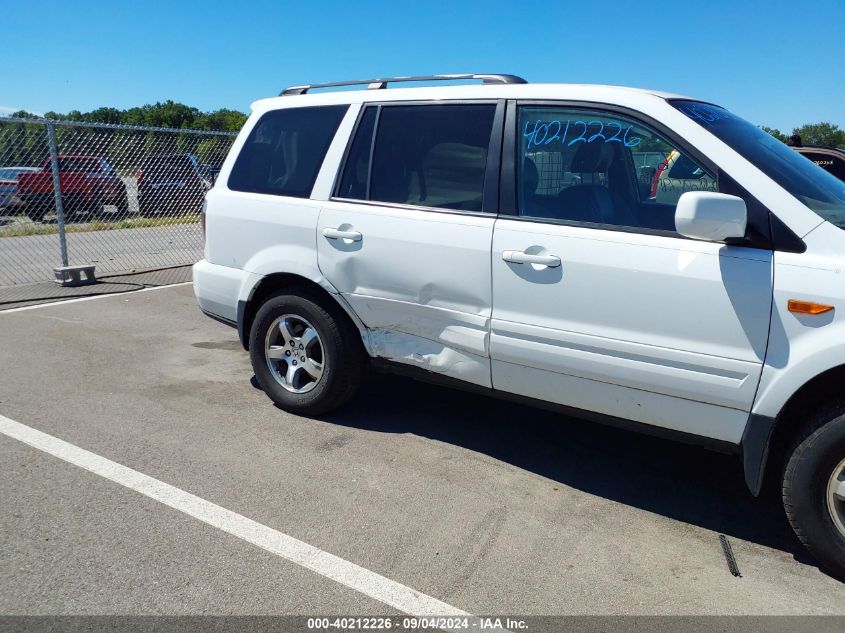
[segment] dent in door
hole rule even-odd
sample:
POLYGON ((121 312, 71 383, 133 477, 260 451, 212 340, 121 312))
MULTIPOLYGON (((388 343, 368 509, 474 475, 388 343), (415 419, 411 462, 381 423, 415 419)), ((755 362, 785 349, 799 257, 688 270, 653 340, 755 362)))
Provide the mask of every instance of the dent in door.
POLYGON ((331 201, 322 208, 318 224, 317 241, 320 268, 369 330, 371 354, 486 386, 490 384, 488 349, 489 323, 491 312, 491 275, 490 246, 495 218, 380 206, 331 201), (355 242, 326 238, 322 232, 325 228, 353 230, 362 236, 355 242))
POLYGON ((370 353, 374 356, 418 367, 423 369, 487 387, 491 387, 489 362, 487 358, 452 348, 435 341, 393 330, 377 328, 369 331, 370 353))

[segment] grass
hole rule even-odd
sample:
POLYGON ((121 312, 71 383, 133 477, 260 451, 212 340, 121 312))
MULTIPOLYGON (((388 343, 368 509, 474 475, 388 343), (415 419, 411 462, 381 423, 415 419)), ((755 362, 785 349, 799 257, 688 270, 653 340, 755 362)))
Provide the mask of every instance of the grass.
MULTIPOLYGON (((200 218, 199 214, 194 213, 172 217, 161 217, 155 218, 143 217, 118 219, 113 221, 95 220, 84 223, 72 223, 65 226, 66 233, 77 233, 154 227, 193 224, 198 223, 200 218)), ((16 237, 58 234, 58 228, 57 224, 45 224, 32 222, 11 224, 7 226, 0 226, 0 238, 7 237, 16 237)))

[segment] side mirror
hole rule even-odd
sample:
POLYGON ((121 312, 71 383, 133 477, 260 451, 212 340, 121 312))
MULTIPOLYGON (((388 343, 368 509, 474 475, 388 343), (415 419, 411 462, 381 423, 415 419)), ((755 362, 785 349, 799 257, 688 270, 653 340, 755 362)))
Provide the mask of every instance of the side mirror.
POLYGON ((740 239, 745 237, 747 224, 747 211, 745 203, 741 198, 730 195, 705 191, 691 191, 682 194, 678 201, 675 214, 676 231, 682 235, 694 239, 706 241, 721 242, 731 239, 740 239))

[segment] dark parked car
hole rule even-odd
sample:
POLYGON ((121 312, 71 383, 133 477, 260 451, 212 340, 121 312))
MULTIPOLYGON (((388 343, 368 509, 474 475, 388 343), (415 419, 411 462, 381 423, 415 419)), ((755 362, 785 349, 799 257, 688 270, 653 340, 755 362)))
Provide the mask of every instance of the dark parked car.
POLYGON ((195 155, 188 153, 182 154, 166 154, 150 155, 144 158, 136 174, 138 190, 139 211, 141 215, 174 215, 186 213, 199 213, 205 193, 211 186, 212 180, 204 172, 195 155))
POLYGON ((788 144, 795 150, 811 160, 816 164, 832 174, 841 180, 845 181, 845 148, 811 145, 804 145, 801 141, 800 136, 795 135, 791 138, 788 144))

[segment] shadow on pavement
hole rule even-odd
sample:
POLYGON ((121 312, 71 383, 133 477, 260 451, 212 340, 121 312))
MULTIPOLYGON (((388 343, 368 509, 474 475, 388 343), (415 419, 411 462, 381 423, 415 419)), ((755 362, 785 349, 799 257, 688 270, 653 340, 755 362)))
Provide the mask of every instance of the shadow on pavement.
POLYGON ((334 424, 385 433, 411 433, 482 453, 572 488, 713 531, 787 552, 800 562, 815 565, 793 534, 774 490, 756 499, 746 490, 739 458, 680 443, 574 419, 547 411, 492 398, 439 387, 396 376, 372 374, 356 400, 337 413, 323 419, 334 424))

